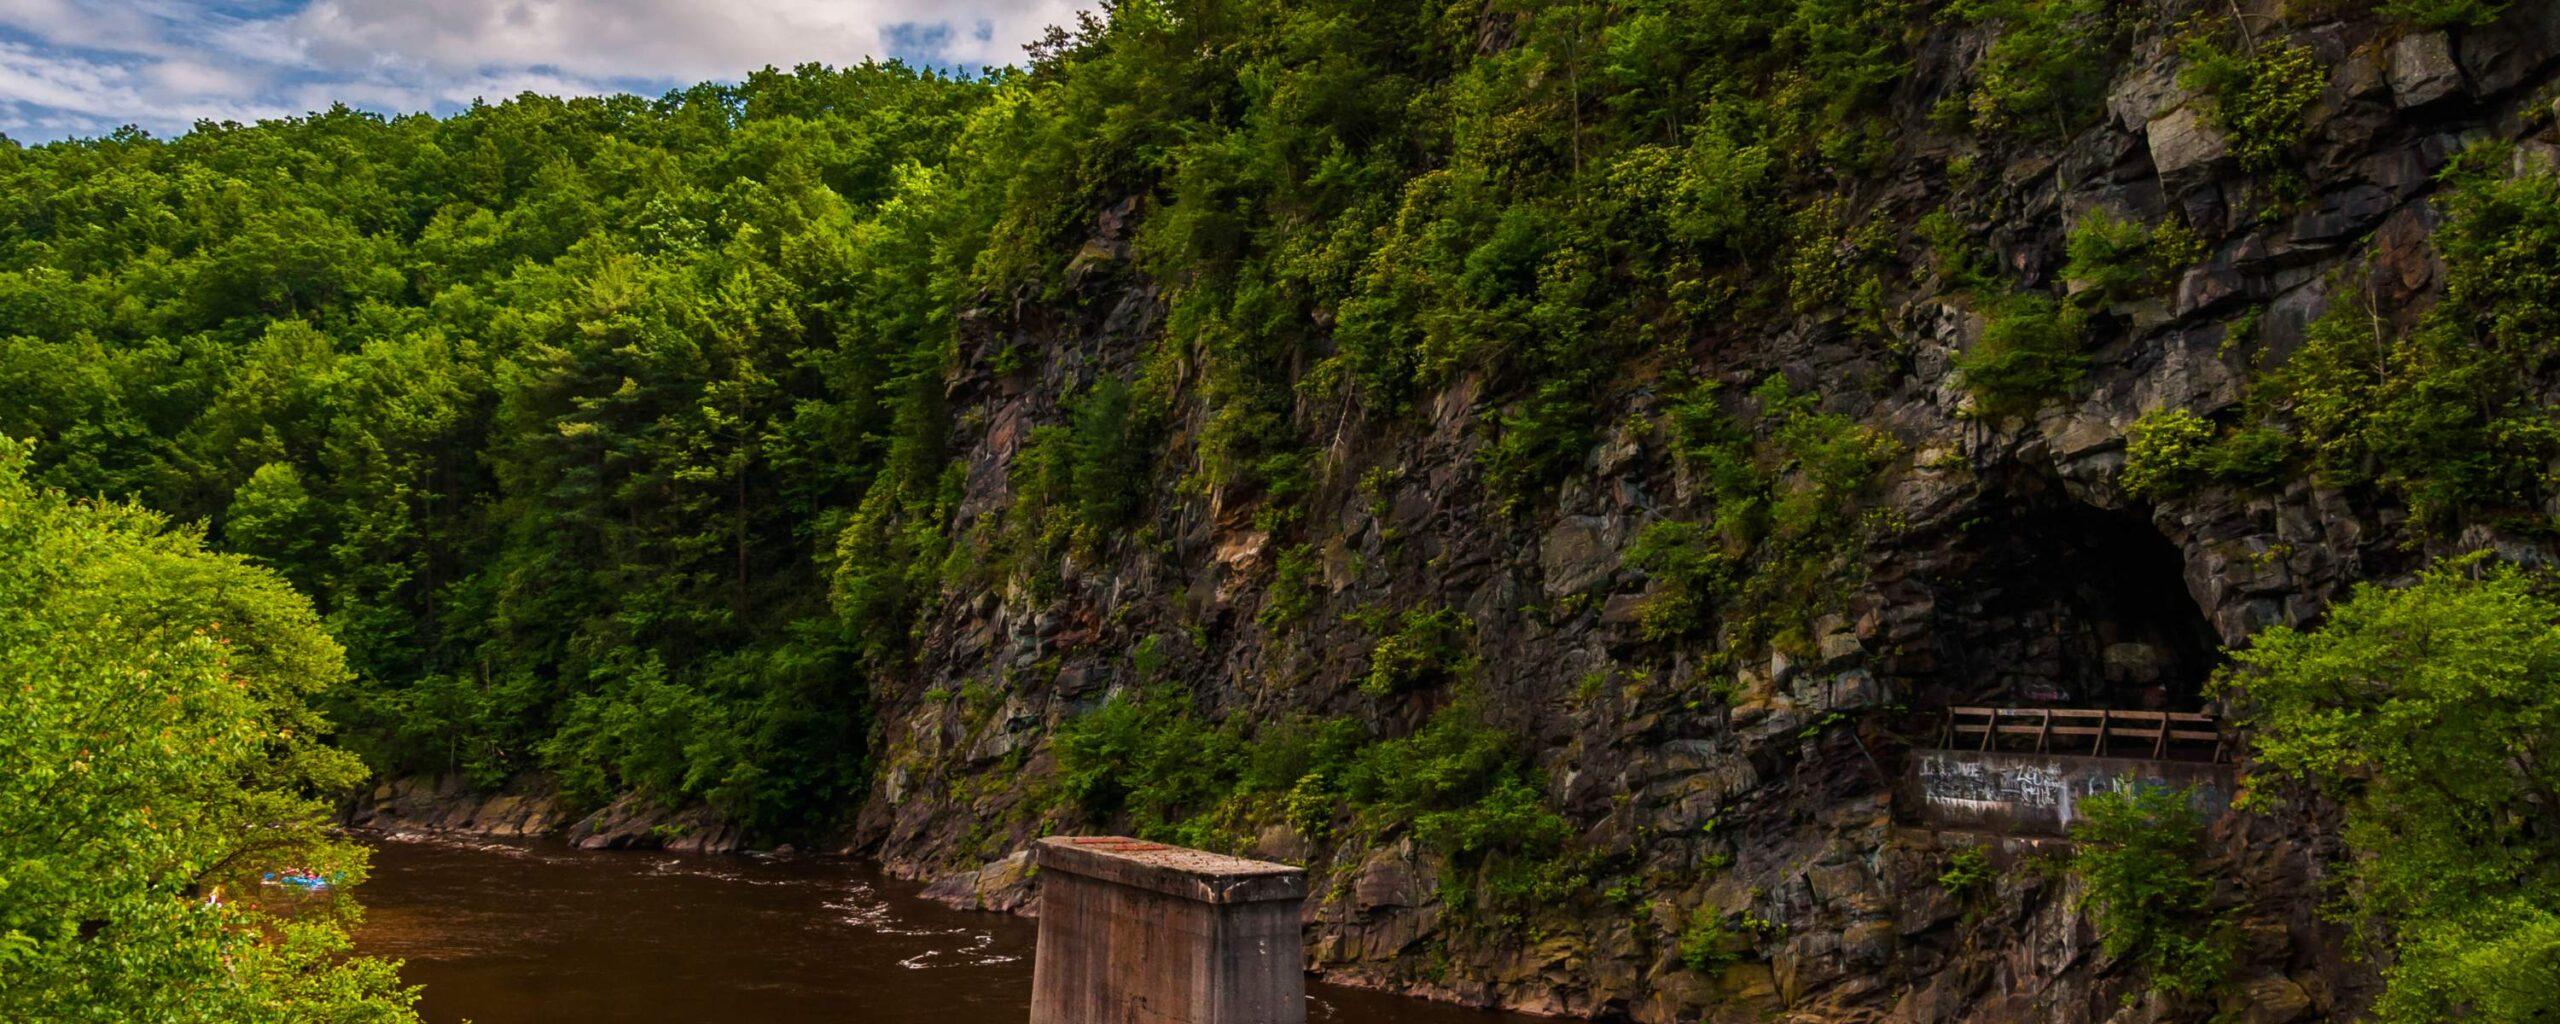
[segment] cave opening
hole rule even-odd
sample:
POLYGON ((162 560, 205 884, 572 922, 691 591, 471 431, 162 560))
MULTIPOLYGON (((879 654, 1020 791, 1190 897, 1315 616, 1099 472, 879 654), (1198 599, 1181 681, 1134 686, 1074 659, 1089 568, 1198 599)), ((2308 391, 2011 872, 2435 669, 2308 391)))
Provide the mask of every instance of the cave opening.
POLYGON ((2222 658, 2218 636, 2186 587, 2180 549, 2136 512, 2100 509, 2065 496, 2058 482, 2039 481, 2018 490, 1964 530, 1950 573, 1932 589, 1935 693, 1944 703, 2187 711, 2202 707, 2204 685, 2222 658))

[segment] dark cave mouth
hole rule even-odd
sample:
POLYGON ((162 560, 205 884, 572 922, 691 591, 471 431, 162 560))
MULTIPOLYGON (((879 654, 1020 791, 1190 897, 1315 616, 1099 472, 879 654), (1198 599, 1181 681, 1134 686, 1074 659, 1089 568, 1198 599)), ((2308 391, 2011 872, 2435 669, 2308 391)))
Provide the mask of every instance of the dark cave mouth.
POLYGON ((2218 636, 2186 587, 2182 552, 2138 513, 2091 507, 2046 487, 2019 496, 1964 531, 1951 577, 1933 588, 1934 694, 1947 704, 2188 711, 2202 707, 2204 685, 2223 660, 2218 636))

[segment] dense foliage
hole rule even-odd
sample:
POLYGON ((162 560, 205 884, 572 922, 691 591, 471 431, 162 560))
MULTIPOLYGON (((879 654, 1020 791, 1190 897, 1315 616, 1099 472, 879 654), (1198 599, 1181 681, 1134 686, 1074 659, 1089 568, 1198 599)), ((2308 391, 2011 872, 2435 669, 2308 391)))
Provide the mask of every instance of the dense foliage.
POLYGON ((0 437, 0 677, 9 681, 0 708, 0 1020, 77 1022, 318 1020, 379 1023, 411 1020, 409 997, 386 962, 343 958, 352 906, 330 899, 272 911, 258 902, 261 874, 292 868, 332 874, 349 883, 362 876, 362 852, 325 832, 326 795, 363 778, 355 758, 323 744, 327 726, 309 702, 345 677, 341 654, 305 601, 271 573, 202 547, 201 538, 133 505, 80 503, 26 480, 27 448, 0 437))
POLYGON ((2079 819, 2070 830, 2076 845, 2069 868, 2083 886, 2082 902, 2099 933, 2103 952, 2138 963, 2153 986, 2171 993, 2191 995, 2207 992, 2223 981, 2235 954, 2235 937, 2214 910, 2215 884, 2202 865, 2206 850, 2205 822, 2189 791, 2153 786, 2095 794, 2077 803, 2079 819))
POLYGON ((519 100, 446 119, 376 117, 344 110, 246 127, 209 125, 169 143, 133 136, 1 152, 0 381, 21 398, 0 409, 0 429, 44 437, 33 471, 48 486, 142 500, 281 573, 318 602, 358 677, 333 698, 357 748, 382 768, 467 771, 484 782, 543 767, 590 799, 625 790, 703 799, 767 825, 849 797, 862 780, 864 652, 904 642, 894 616, 835 614, 823 559, 851 534, 934 500, 941 425, 934 407, 965 253, 952 248, 962 195, 946 155, 973 118, 980 138, 1004 130, 999 87, 866 67, 772 75, 650 100, 519 100))
POLYGON ((2560 1014, 2560 791, 2560 759, 2551 748, 2560 731, 2560 607, 2548 578, 2509 567, 2447 566, 2400 590, 2363 586, 2315 631, 2273 628, 2260 634, 2225 680, 2256 732, 2257 758, 2270 771, 2317 785, 2346 806, 2345 910, 2374 935, 2398 940, 2376 1017, 2388 1022, 2548 1020, 2560 1014))

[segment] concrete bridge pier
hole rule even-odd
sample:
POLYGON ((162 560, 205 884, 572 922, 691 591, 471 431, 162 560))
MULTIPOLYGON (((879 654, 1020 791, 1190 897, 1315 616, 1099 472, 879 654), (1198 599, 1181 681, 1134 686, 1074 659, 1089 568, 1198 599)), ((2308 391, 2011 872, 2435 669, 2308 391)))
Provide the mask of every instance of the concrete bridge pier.
POLYGON ((1040 841, 1035 857, 1040 872, 1041 900, 1030 1024, 1303 1024, 1305 1017, 1303 936, 1300 917, 1306 878, 1298 868, 1117 837, 1054 837, 1040 841))

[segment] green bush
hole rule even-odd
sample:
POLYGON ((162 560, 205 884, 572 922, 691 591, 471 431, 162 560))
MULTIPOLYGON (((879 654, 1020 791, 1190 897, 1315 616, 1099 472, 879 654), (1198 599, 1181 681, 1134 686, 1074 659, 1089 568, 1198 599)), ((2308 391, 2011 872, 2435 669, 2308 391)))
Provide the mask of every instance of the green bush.
POLYGON ((1941 209, 1923 215, 1915 226, 1915 234, 1928 247, 1933 270, 1950 290, 1962 292, 1990 292, 1999 286, 2000 276, 1996 263, 1982 248, 1954 213, 1941 209))
POLYGON ((2314 631, 2275 626, 2256 635, 2217 682, 2225 698, 2241 709, 2260 770, 2275 778, 2305 782, 2344 806, 2343 908, 2368 941, 2391 949, 2373 1016, 2386 1024, 2465 1020, 2530 1021, 2560 1018, 2560 839, 2548 825, 2560 816, 2560 760, 2550 743, 2560 708, 2560 589, 2551 575, 2473 560, 2431 568, 2405 589, 2361 585, 2314 631))
POLYGON ((2211 447, 2218 433, 2208 420, 2182 408, 2164 407, 2145 412, 2126 430, 2126 457, 2120 481, 2130 494, 2157 499, 2175 496, 2193 489, 2210 477, 2211 447))
POLYGON ((2083 315, 2076 308, 2061 306, 2041 294, 2020 294, 2001 301, 1992 308, 1979 339, 1956 358, 1956 365, 1981 415, 1999 418, 2029 416, 2056 400, 2073 395, 2085 377, 2088 359, 2083 350, 2083 315))
POLYGON ((1986 848, 1980 845, 1966 845, 1956 849, 1949 854, 1947 866, 1938 878, 1938 884, 1951 895, 1963 900, 1994 884, 1997 877, 1986 848))
POLYGON ((1741 951, 1747 940, 1728 926, 1725 915, 1711 906, 1702 905, 1694 911, 1678 939, 1678 949, 1681 961, 1691 971, 1702 973, 1715 972, 1740 959, 1741 951))
POLYGON ((2183 48, 2188 64, 2180 73, 2180 83, 2192 92, 2213 98, 2213 121, 2228 135, 2233 153, 2244 167, 2261 173, 2284 169, 2307 129, 2307 111, 2317 101, 2327 82, 2327 69, 2308 47, 2274 41, 2244 55, 2221 47, 2209 34, 2195 37, 2183 48))
POLYGON ((1368 841, 1407 830, 1421 846, 1450 858, 1442 883, 1453 903, 1489 910, 1570 898, 1581 878, 1567 853, 1574 831, 1548 804, 1515 736, 1485 724, 1479 706, 1465 698, 1440 709, 1419 729, 1403 737, 1376 737, 1350 718, 1287 718, 1260 723, 1241 715, 1213 725, 1200 720, 1185 696, 1168 688, 1116 696, 1062 724, 1052 735, 1058 793, 1081 819, 1156 839, 1213 849, 1239 849, 1268 824, 1287 824, 1310 841, 1325 842, 1347 827, 1368 841))
POLYGON ((1265 628, 1276 629, 1296 623, 1312 611, 1319 598, 1317 587, 1322 575, 1322 564, 1314 545, 1301 544, 1282 549, 1276 560, 1273 580, 1257 619, 1265 628))
POLYGON ((1061 793, 1092 819, 1105 820, 1125 812, 1141 836, 1171 837, 1174 828, 1234 790, 1245 760, 1241 741, 1233 732, 1204 725, 1193 715, 1186 699, 1170 689, 1140 694, 1114 694, 1097 707, 1063 723, 1052 736, 1061 793))
POLYGON ((1712 623, 1718 597, 1731 589, 1734 566, 1708 529, 1701 524, 1666 519, 1647 525, 1629 546, 1624 557, 1627 565, 1645 572, 1655 585, 1637 612, 1642 635, 1651 640, 1675 639, 1700 633, 1712 623))
POLYGON ((2202 417, 2182 408, 2164 407, 2144 413, 2126 431, 2127 457, 2119 480, 2129 493, 2158 501, 2183 495, 2211 481, 2253 486, 2278 480, 2294 451, 2293 441, 2279 430, 2260 425, 2224 431, 2202 417))
POLYGON ((1976 69, 1978 84, 1970 102, 1976 128, 1987 131, 2019 131, 2049 137, 2064 137, 2094 116, 2113 72, 2114 55, 2122 32, 2118 5, 2105 0, 1958 0, 1947 7, 1948 15, 1966 22, 1993 24, 1999 32, 1976 69))
POLYGON ((2151 297, 2173 288, 2180 273, 2202 255, 2202 243, 2191 231, 2172 219, 2147 227, 2097 208, 2084 216, 2071 230, 2066 247, 2067 262, 2062 272, 2064 279, 2093 290, 2103 300, 2118 301, 2151 297))
POLYGON ((2232 965, 2235 936, 2214 905, 2214 882, 2199 869, 2205 855, 2205 821, 2194 807, 2192 791, 2147 786, 2089 796, 2076 804, 2081 816, 2070 832, 2077 846, 2070 869, 2084 887, 2084 903, 2108 956, 2130 959, 2144 968, 2154 985, 2173 994, 2200 995, 2219 986, 2232 965))
POLYGON ((1386 697, 1462 679, 1472 664, 1473 623, 1464 615, 1450 608, 1417 609, 1405 611, 1395 631, 1379 639, 1372 647, 1361 690, 1373 696, 1386 697))
POLYGON ((1549 380, 1514 408, 1492 417, 1493 439, 1484 454, 1486 484, 1506 513, 1517 511, 1549 493, 1555 483, 1577 466, 1593 444, 1597 405, 1589 396, 1586 371, 1549 380))

